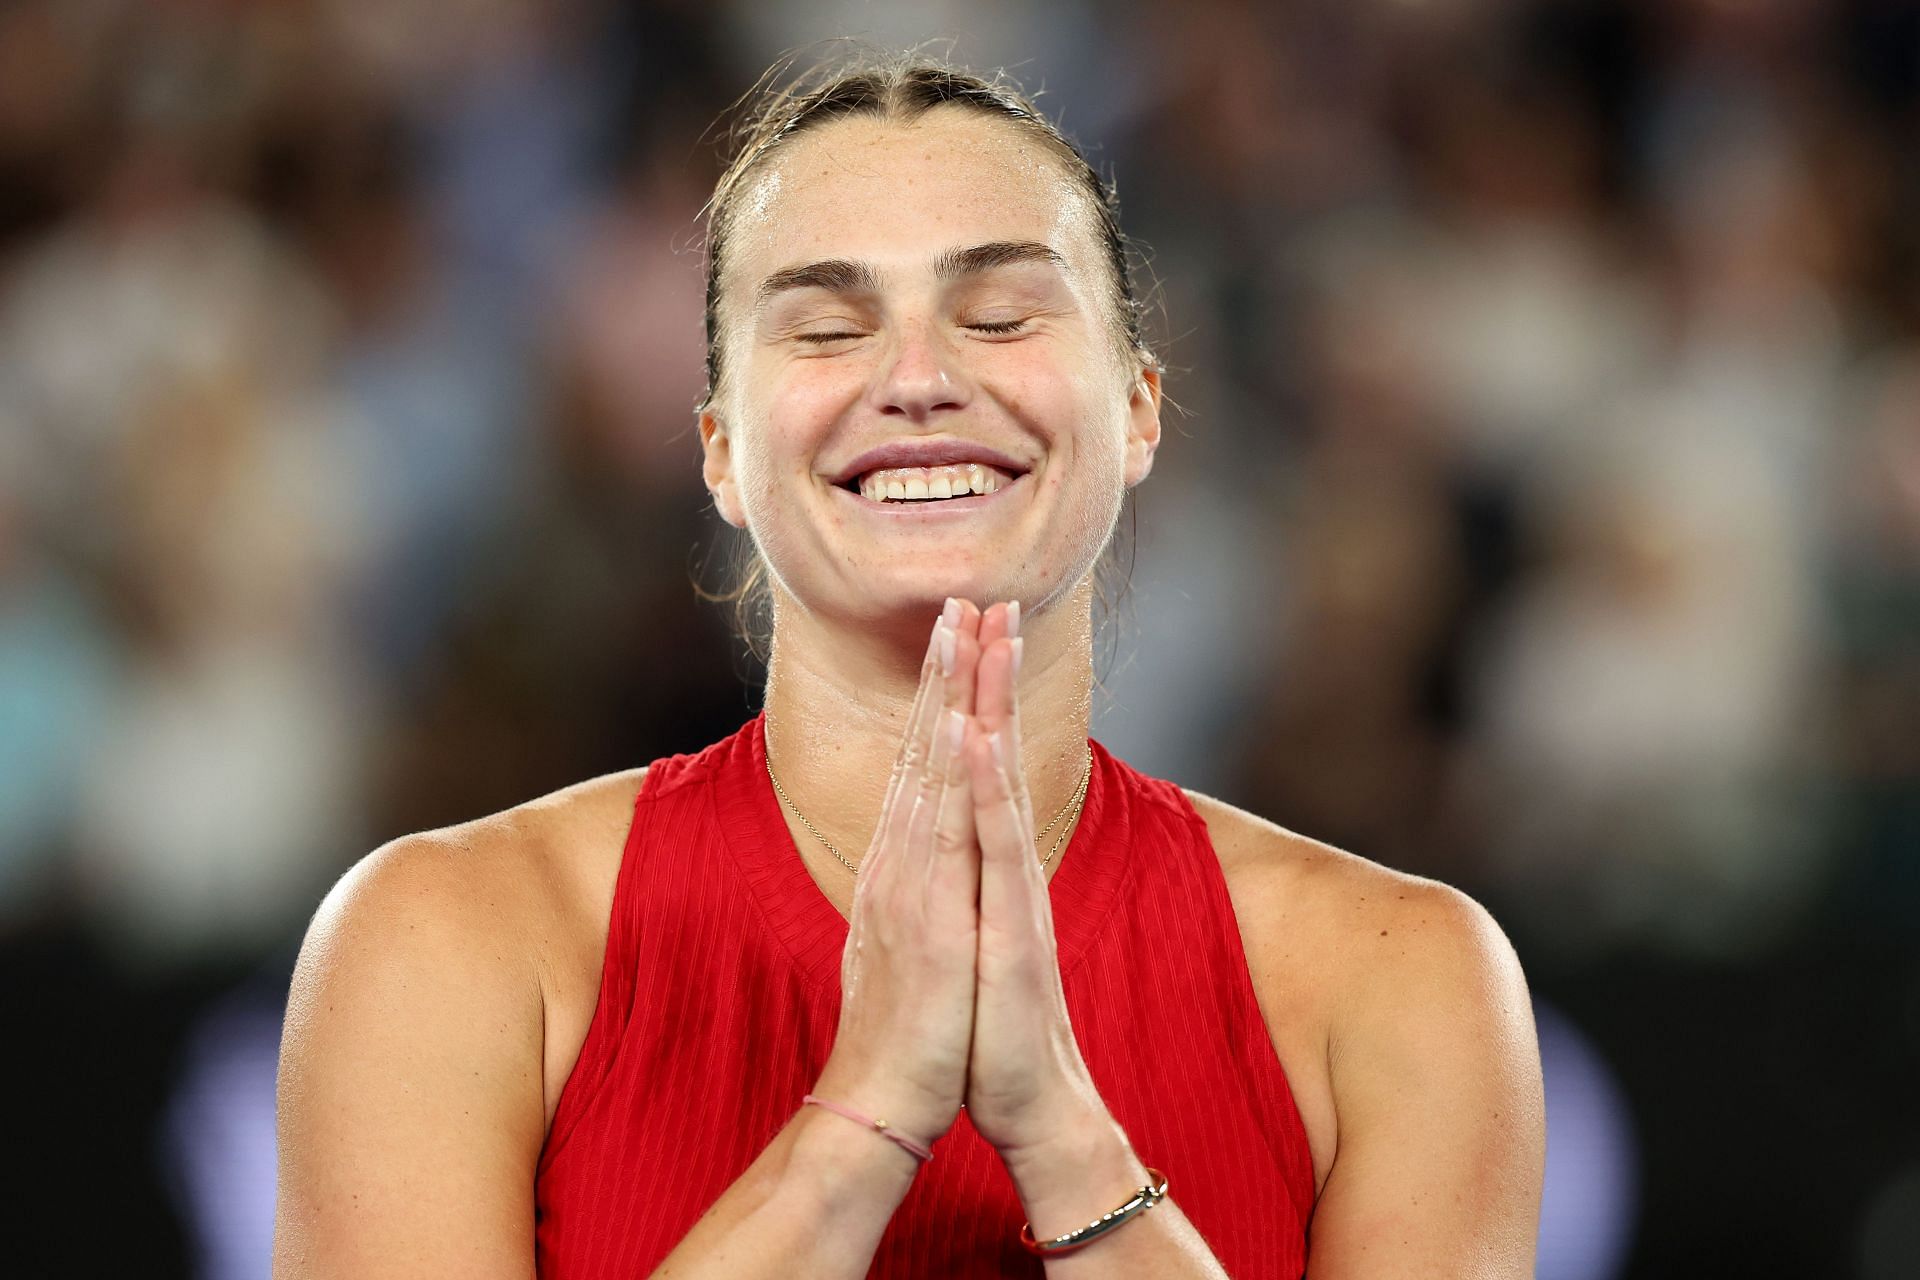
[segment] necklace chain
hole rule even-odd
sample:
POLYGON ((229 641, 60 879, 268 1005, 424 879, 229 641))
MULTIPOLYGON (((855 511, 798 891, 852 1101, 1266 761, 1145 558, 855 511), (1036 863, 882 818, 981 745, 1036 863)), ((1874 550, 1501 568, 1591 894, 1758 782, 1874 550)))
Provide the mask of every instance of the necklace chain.
MULTIPOLYGON (((766 755, 767 772, 777 794, 788 809, 842 865, 857 875, 860 867, 846 858, 798 809, 785 792, 773 770, 770 755, 766 755)), ((1086 765, 1073 796, 1036 835, 1036 840, 1044 840, 1046 836, 1070 811, 1077 816, 1089 785, 1093 760, 1089 746, 1086 765)), ((1064 842, 1071 827, 1070 819, 1041 863, 1044 870, 1064 842)))

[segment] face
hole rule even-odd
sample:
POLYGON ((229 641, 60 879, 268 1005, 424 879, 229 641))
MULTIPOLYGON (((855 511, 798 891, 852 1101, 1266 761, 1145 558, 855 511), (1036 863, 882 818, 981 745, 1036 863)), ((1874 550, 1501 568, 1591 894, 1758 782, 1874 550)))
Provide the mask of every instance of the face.
POLYGON ((812 609, 852 620, 924 619, 947 595, 1018 600, 1034 612, 1091 573, 1129 487, 1146 477, 1158 439, 1159 376, 1120 348, 1096 216, 1059 161, 1010 125, 955 108, 940 108, 907 125, 849 118, 798 135, 740 194, 721 283, 722 388, 701 423, 707 485, 728 522, 750 529, 780 588, 812 609), (942 499, 933 496, 964 482, 971 493, 942 499))

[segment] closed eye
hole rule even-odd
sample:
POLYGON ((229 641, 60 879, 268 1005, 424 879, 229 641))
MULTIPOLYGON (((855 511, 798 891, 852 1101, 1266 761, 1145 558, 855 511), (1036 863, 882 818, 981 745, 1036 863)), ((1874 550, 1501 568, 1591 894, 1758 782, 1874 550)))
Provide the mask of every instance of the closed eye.
POLYGON ((1014 333, 1023 328, 1027 322, 1022 318, 1012 320, 976 323, 966 326, 974 331, 997 335, 1014 333))
POLYGON ((866 335, 855 332, 811 332, 792 335, 798 341, 808 343, 821 344, 862 337, 866 335))

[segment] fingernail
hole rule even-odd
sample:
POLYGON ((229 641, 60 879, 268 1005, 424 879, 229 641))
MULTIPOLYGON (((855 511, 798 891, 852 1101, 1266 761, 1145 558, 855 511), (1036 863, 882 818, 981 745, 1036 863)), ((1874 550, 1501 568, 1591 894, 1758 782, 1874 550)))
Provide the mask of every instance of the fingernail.
POLYGON ((959 711, 950 709, 947 713, 947 729, 950 751, 957 756, 963 744, 965 729, 965 718, 959 711))
POLYGON ((1006 633, 1009 638, 1019 636, 1020 608, 1018 600, 1010 601, 1006 610, 1006 633))
POLYGON ((954 674, 956 662, 956 647, 957 635, 954 629, 947 627, 943 622, 937 631, 937 641, 943 676, 950 677, 954 674))
POLYGON ((1010 641, 1011 655, 1011 676, 1017 680, 1020 668, 1023 649, 1023 638, 1017 637, 1010 641))
POLYGON ((988 735, 988 742, 996 765, 1004 771, 1006 765, 1000 732, 996 731, 988 735))
POLYGON ((950 597, 945 600, 942 616, 942 621, 948 627, 957 631, 961 618, 961 605, 958 599, 950 597))

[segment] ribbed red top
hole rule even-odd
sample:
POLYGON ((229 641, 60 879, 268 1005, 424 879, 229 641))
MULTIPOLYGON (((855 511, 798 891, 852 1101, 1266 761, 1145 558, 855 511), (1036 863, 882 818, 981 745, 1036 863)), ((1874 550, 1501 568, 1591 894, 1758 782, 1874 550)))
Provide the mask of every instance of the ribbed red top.
MULTIPOLYGON (((848 926, 805 870, 765 771, 763 716, 699 753, 655 761, 641 788, 617 881, 598 1005, 537 1168, 537 1269, 548 1280, 640 1280, 651 1272, 788 1122, 825 1067, 838 1021, 840 961, 848 926)), ((1228 892, 1203 822, 1176 785, 1144 776, 1092 742, 1093 770, 1081 817, 1050 886, 1063 985, 1074 1029, 1094 1082, 1143 1161, 1168 1175, 1170 1192, 1235 1280, 1302 1276, 1314 1180, 1304 1128, 1256 1002, 1228 892)), ((870 1277, 1043 1277, 1045 1268, 1016 1243, 1024 1216, 1005 1167, 962 1111, 889 1223, 870 1277)))

